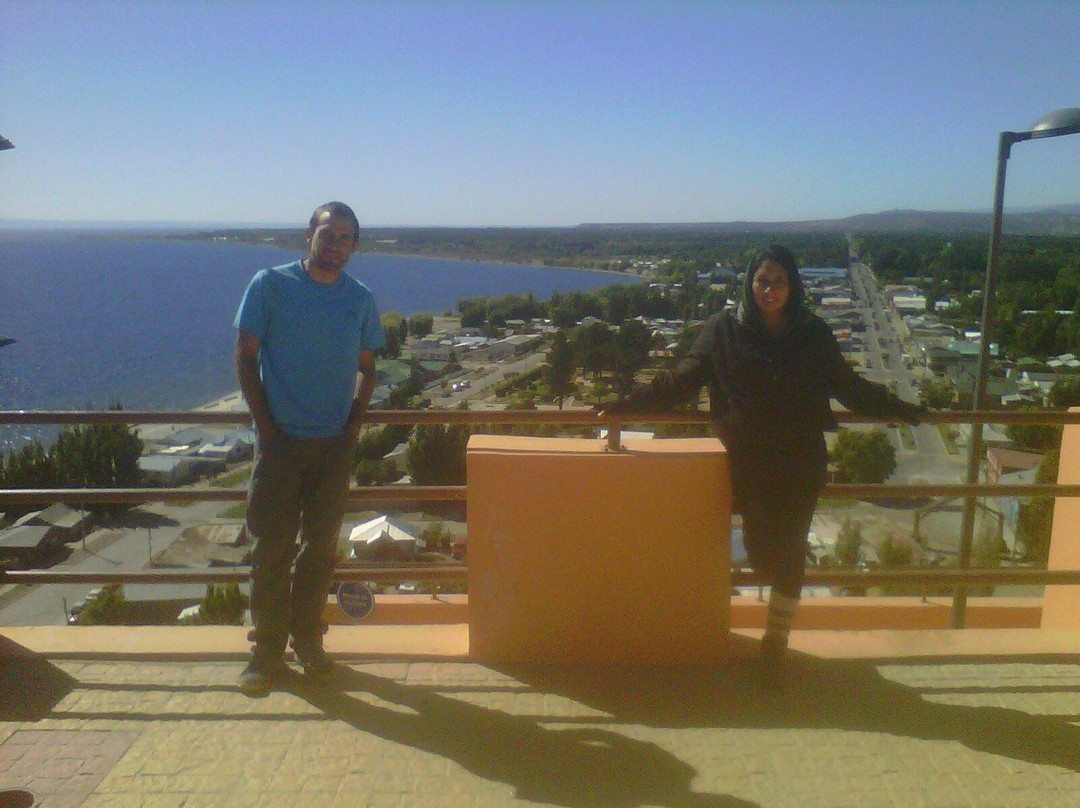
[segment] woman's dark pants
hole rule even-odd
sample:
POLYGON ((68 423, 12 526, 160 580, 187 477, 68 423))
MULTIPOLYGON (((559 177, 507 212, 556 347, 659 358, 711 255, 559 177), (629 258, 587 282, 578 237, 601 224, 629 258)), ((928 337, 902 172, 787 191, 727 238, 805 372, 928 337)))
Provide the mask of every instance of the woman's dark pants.
POLYGON ((743 517, 743 538, 750 566, 783 596, 799 599, 805 575, 808 533, 819 495, 826 478, 827 455, 823 437, 819 434, 801 440, 778 444, 729 444, 733 491, 743 517))

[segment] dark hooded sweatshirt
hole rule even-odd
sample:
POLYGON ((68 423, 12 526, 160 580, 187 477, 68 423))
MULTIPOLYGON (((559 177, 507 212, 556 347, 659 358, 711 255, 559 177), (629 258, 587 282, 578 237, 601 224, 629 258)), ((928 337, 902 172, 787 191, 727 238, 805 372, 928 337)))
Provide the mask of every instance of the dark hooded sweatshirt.
POLYGON ((637 386, 630 398, 630 409, 638 411, 665 409, 693 398, 704 384, 709 386, 711 416, 723 441, 732 449, 748 448, 784 450, 820 443, 823 431, 838 427, 829 400, 835 396, 847 409, 870 416, 889 416, 897 414, 902 401, 883 386, 862 378, 845 360, 828 325, 805 307, 801 280, 796 272, 789 280, 790 297, 786 308, 786 327, 778 337, 767 332, 752 293, 750 278, 743 284, 743 297, 736 311, 725 310, 706 321, 687 358, 671 371, 659 374, 651 384, 637 386))
POLYGON ((743 514, 744 541, 751 566, 787 597, 798 598, 803 581, 806 540, 818 495, 826 479, 827 456, 823 432, 838 427, 829 399, 836 397, 845 407, 865 415, 896 416, 905 404, 885 387, 862 378, 847 364, 828 325, 805 307, 801 280, 788 269, 789 298, 785 308, 785 329, 775 336, 765 328, 753 297, 750 268, 738 309, 717 314, 705 323, 688 356, 672 371, 659 374, 651 384, 636 386, 629 400, 629 409, 644 411, 666 408, 695 397, 705 384, 709 387, 711 416, 728 452, 735 509, 743 514))

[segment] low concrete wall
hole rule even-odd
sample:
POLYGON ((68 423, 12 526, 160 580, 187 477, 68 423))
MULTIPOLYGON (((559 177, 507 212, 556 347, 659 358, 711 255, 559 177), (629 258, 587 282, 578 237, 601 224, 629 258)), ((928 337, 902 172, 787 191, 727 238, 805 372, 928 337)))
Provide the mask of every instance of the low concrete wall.
POLYGON ((323 612, 323 619, 331 625, 442 625, 468 622, 468 595, 439 595, 436 599, 429 595, 376 595, 374 608, 369 616, 361 620, 354 620, 346 616, 338 606, 332 594, 323 612))
MULTIPOLYGON (((803 600, 795 617, 794 628, 800 630, 918 630, 951 628, 951 599, 944 597, 893 596, 889 597, 810 597, 803 600)), ((324 612, 324 618, 333 625, 439 625, 469 623, 468 595, 440 595, 436 601, 429 595, 377 595, 375 608, 370 616, 360 621, 347 619, 331 598, 324 612)), ((967 624, 969 628, 1027 629, 1040 627, 1043 600, 1038 597, 978 597, 968 599, 967 624)), ((751 596, 737 596, 730 599, 730 625, 732 629, 765 629, 767 604, 751 596)))

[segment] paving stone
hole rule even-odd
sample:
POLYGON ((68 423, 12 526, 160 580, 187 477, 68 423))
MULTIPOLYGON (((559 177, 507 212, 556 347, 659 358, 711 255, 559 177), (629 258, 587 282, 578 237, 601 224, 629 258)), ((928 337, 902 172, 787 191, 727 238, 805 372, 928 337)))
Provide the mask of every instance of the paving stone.
POLYGON ((434 806, 613 805, 820 806, 904 806, 1080 806, 1080 699, 1080 665, 1056 660, 1045 662, 888 663, 818 662, 804 670, 795 691, 768 696, 753 691, 745 671, 660 673, 499 671, 466 662, 352 662, 342 691, 299 689, 252 701, 234 690, 241 663, 55 660, 52 664, 66 691, 37 721, 0 721, 0 767, 6 787, 32 787, 55 796, 49 805, 254 808, 258 806, 434 806))

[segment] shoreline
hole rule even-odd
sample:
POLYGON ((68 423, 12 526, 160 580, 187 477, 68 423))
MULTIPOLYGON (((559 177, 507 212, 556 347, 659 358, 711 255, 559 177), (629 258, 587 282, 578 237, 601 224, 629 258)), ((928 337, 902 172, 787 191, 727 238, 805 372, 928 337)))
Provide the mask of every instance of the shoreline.
MULTIPOLYGON (((585 267, 550 265, 544 263, 542 258, 527 261, 493 257, 466 257, 458 255, 441 253, 418 253, 376 250, 358 250, 354 255, 370 255, 451 261, 466 263, 482 263, 517 267, 577 271, 609 275, 617 277, 630 277, 644 280, 646 276, 637 274, 592 267, 585 267)), ((256 246, 270 246, 280 249, 296 250, 303 248, 296 245, 259 241, 249 241, 245 239, 227 237, 223 238, 208 236, 204 233, 185 234, 181 233, 173 233, 166 237, 189 241, 248 244, 256 246)))
MULTIPOLYGON (((157 441, 191 427, 206 429, 222 428, 228 430, 243 428, 244 425, 185 424, 180 422, 164 424, 145 424, 136 426, 135 431, 139 438, 145 441, 157 441)), ((237 390, 188 410, 188 412, 248 412, 241 390, 237 390)))
POLYGON ((380 256, 453 261, 464 263, 482 263, 517 267, 584 272, 644 280, 646 276, 633 273, 586 267, 560 266, 545 264, 541 261, 515 261, 507 259, 483 258, 470 258, 452 255, 419 253, 389 252, 375 250, 358 252, 355 255, 376 255, 380 256))

